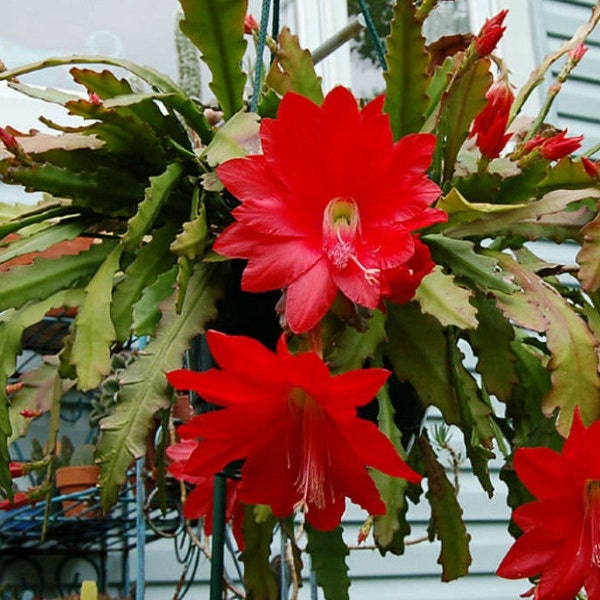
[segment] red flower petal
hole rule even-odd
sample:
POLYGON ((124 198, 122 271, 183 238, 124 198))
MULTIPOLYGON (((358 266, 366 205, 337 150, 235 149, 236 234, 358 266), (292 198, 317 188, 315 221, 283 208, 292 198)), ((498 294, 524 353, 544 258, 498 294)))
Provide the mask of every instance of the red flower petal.
POLYGON ((541 499, 556 496, 558 491, 556 485, 557 480, 568 481, 569 468, 559 453, 545 447, 537 448, 520 448, 514 458, 514 466, 520 479, 525 483, 529 490, 536 498, 541 499))
POLYGON ((307 331, 311 329, 322 319, 333 302, 337 293, 337 288, 330 274, 330 270, 325 258, 321 258, 316 264, 289 284, 286 295, 285 314, 290 328, 295 332, 307 331))

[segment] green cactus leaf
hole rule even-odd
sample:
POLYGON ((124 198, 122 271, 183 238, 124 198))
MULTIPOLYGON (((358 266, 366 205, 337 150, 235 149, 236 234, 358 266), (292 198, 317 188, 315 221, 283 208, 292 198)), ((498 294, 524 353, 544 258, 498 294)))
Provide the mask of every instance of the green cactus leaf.
POLYGON ((247 11, 247 0, 226 0, 216 3, 211 0, 179 0, 185 17, 179 24, 183 32, 201 52, 202 58, 212 74, 210 86, 223 110, 226 119, 243 108, 243 93, 247 77, 240 68, 246 48, 246 42, 244 38, 244 21, 247 11))
POLYGON ((454 80, 452 85, 442 98, 439 128, 440 132, 438 142, 441 146, 444 165, 443 180, 448 181, 452 178, 458 153, 468 135, 471 123, 475 117, 484 107, 486 103, 485 95, 492 82, 492 76, 490 72, 490 61, 486 59, 477 59, 459 74, 454 80))
POLYGON ((64 57, 49 57, 45 59, 0 72, 0 81, 9 81, 19 77, 19 76, 53 67, 82 64, 87 64, 98 65, 102 64, 125 69, 141 79, 152 87, 164 92, 183 93, 170 78, 147 66, 141 66, 128 60, 102 56, 71 55, 64 57))
POLYGON ((79 309, 73 325, 74 338, 72 347, 71 362, 76 368, 79 390, 89 390, 98 386, 104 376, 110 372, 110 346, 116 339, 116 332, 110 316, 110 307, 115 274, 120 267, 120 259, 123 249, 121 245, 117 245, 111 251, 90 280, 85 289, 86 294, 83 302, 79 309))
MULTIPOLYGON (((132 87, 126 79, 118 79, 114 74, 107 70, 99 72, 90 69, 72 68, 70 72, 75 81, 85 86, 88 92, 97 94, 107 108, 119 107, 118 98, 124 96, 129 96, 134 93, 132 87), (106 101, 114 98, 118 100, 112 107, 106 101)), ((131 114, 148 124, 157 134, 172 137, 180 144, 189 145, 188 137, 178 120, 174 115, 162 112, 153 100, 155 96, 148 94, 137 102, 124 105, 120 112, 124 114, 131 114)))
POLYGON ((101 488, 101 502, 104 510, 108 510, 117 499, 119 487, 124 483, 127 471, 134 460, 145 454, 147 433, 150 429, 156 411, 167 408, 170 402, 170 393, 165 373, 181 367, 183 354, 194 337, 204 332, 205 324, 216 317, 216 303, 223 293, 223 283, 219 266, 202 264, 197 267, 189 281, 186 297, 180 314, 175 313, 173 295, 161 305, 162 318, 155 332, 155 336, 145 348, 137 360, 124 371, 121 379, 122 393, 115 412, 101 421, 101 436, 98 451, 101 473, 99 484, 101 488))
POLYGON ((529 202, 525 207, 516 207, 512 211, 481 214, 480 218, 474 221, 451 225, 444 230, 444 235, 457 238, 470 237, 484 237, 502 235, 514 235, 527 230, 546 232, 559 225, 567 229, 579 229, 586 223, 578 223, 578 215, 574 212, 566 209, 572 204, 591 198, 600 198, 600 190, 593 188, 587 188, 578 190, 557 190, 547 194, 539 200, 529 202))
MULTIPOLYGON (((571 308, 568 301, 536 274, 521 265, 506 254, 497 251, 496 256, 503 269, 514 275, 516 281, 523 289, 525 298, 532 310, 538 312, 540 331, 546 335, 546 344, 551 354, 547 367, 551 375, 552 387, 542 401, 542 410, 548 418, 558 411, 556 427, 563 436, 568 437, 575 408, 578 407, 584 422, 590 423, 600 418, 600 377, 597 369, 599 340, 582 317, 571 308)), ((521 319, 521 313, 514 312, 511 305, 499 301, 499 307, 507 317, 513 319, 518 325, 527 326, 521 319)))
POLYGON ((453 273, 466 278, 478 287, 485 290, 493 289, 508 293, 516 290, 516 286, 508 280, 508 276, 500 271, 497 259, 477 253, 473 243, 469 241, 452 239, 438 234, 431 234, 421 238, 430 247, 434 262, 450 267, 453 273))
POLYGON ((269 562, 273 532, 276 520, 270 511, 263 518, 257 519, 255 515, 255 506, 246 505, 244 509, 243 532, 245 547, 241 554, 240 559, 244 564, 244 586, 248 600, 276 600, 280 597, 278 593, 278 582, 269 562))
POLYGON ((9 402, 6 392, 6 387, 9 378, 14 372, 16 368, 16 357, 21 351, 21 342, 22 334, 26 327, 39 322, 50 309, 62 306, 64 302, 64 292, 60 291, 56 294, 50 295, 41 302, 37 303, 31 303, 18 310, 13 309, 4 311, 0 316, 0 485, 7 496, 12 497, 13 489, 8 465, 10 461, 8 450, 8 441, 13 433, 9 411, 9 402))
MULTIPOLYGON (((210 143, 214 133, 203 112, 195 102, 181 93, 139 93, 121 96, 105 101, 104 105, 108 108, 130 107, 152 101, 157 101, 163 104, 167 107, 176 110, 193 130, 197 132, 204 144, 210 143)), ((186 148, 189 147, 189 141, 180 142, 178 137, 174 138, 186 148)))
POLYGON ((323 100, 323 94, 321 86, 321 78, 317 76, 310 52, 300 46, 298 36, 292 35, 289 29, 284 27, 278 38, 280 47, 268 73, 266 79, 267 85, 281 95, 289 91, 294 91, 308 98, 317 104, 321 104, 323 100))
POLYGON ((589 292, 594 292, 600 288, 600 216, 597 215, 593 220, 588 223, 582 228, 583 242, 581 249, 577 255, 576 261, 580 266, 578 277, 583 289, 589 292))
POLYGON ((394 139, 398 139, 402 136, 420 131, 425 121, 425 114, 429 102, 427 91, 430 82, 428 73, 429 57, 424 36, 422 34, 415 15, 415 7, 412 0, 398 0, 394 6, 394 14, 389 35, 387 39, 387 54, 386 58, 388 69, 384 73, 386 87, 385 112, 389 114, 394 139))
POLYGON ((58 243, 75 239, 87 228, 87 222, 80 220, 75 221, 66 221, 62 223, 54 223, 44 224, 29 235, 20 238, 12 242, 3 249, 0 253, 0 263, 4 263, 11 260, 30 253, 41 252, 58 243))
POLYGON ((128 221, 128 228, 122 238, 122 242, 126 251, 130 251, 137 247, 152 226, 161 209, 167 201, 172 191, 184 174, 183 166, 179 163, 175 162, 168 165, 164 172, 157 176, 150 178, 150 186, 146 188, 143 201, 139 203, 137 213, 128 221))
POLYGON ((441 267, 437 266, 433 271, 423 278, 415 294, 415 300, 420 304, 422 312, 435 316, 442 325, 446 326, 453 325, 462 329, 472 329, 478 327, 477 310, 470 301, 473 295, 472 291, 459 286, 456 282, 454 275, 444 273, 441 267))
POLYGON ((85 130, 87 134, 93 134, 105 142, 106 148, 110 152, 135 159, 137 169, 141 164, 155 170, 164 168, 165 160, 165 153, 160 139, 151 127, 144 121, 133 114, 120 114, 116 109, 108 108, 101 104, 96 104, 86 100, 80 99, 76 101, 68 102, 66 106, 71 114, 98 121, 85 130))
MULTIPOLYGON (((78 172, 48 164, 36 164, 32 166, 7 166, 5 169, 0 162, 0 172, 5 183, 20 184, 27 188, 45 192, 61 197, 73 198, 75 206, 87 206, 102 213, 110 213, 115 216, 121 214, 128 214, 143 195, 144 184, 136 178, 127 170, 116 168, 99 168, 95 171, 83 172, 78 172)), ((57 212, 65 212, 64 208, 57 212)))
POLYGON ((50 67, 82 64, 107 65, 124 69, 141 79, 154 89, 158 90, 157 95, 164 94, 168 96, 173 107, 180 112, 190 126, 198 132, 204 143, 208 143, 212 136, 212 130, 202 112, 186 94, 168 77, 149 67, 138 65, 130 61, 108 57, 74 55, 66 57, 53 57, 16 68, 0 72, 0 81, 13 79, 18 76, 46 69, 50 67))
MULTIPOLYGON (((411 529, 406 519, 408 506, 405 494, 408 484, 406 480, 388 475, 378 471, 373 471, 372 475, 382 498, 386 505, 386 514, 382 516, 375 516, 373 520, 373 536, 381 554, 385 555, 388 551, 395 555, 400 555, 404 553, 405 547, 404 539, 410 534, 411 529)), ((402 458, 406 460, 406 454, 401 441, 401 434, 394 422, 394 410, 389 395, 388 389, 385 385, 376 396, 379 404, 378 421, 378 427, 392 442, 402 458)))
POLYGON ((133 316, 132 329, 135 335, 153 335, 157 325, 161 318, 162 314, 160 308, 161 303, 172 294, 176 282, 178 271, 178 266, 173 266, 171 269, 159 275, 154 283, 145 288, 140 299, 133 307, 133 316))
POLYGON ((106 242, 92 245, 89 250, 80 253, 76 255, 66 255, 56 259, 39 258, 29 265, 14 267, 2 276, 3 284, 0 288, 0 310, 5 310, 11 308, 20 308, 30 301, 41 300, 61 290, 72 287, 82 280, 87 280, 95 273, 110 251, 114 248, 115 242, 106 242))
POLYGON ((539 189, 544 193, 554 190, 563 189, 579 189, 592 187, 597 184, 597 180, 589 175, 586 171, 581 160, 576 160, 568 156, 563 158, 550 168, 548 168, 546 177, 539 183, 539 189))
POLYGON ((425 407, 436 406, 440 409, 446 422, 450 424, 459 424, 461 418, 455 386, 449 368, 450 360, 445 332, 438 320, 421 312, 418 303, 411 302, 403 305, 389 305, 386 323, 386 330, 389 342, 386 347, 386 352, 391 360, 394 372, 400 381, 408 381, 415 389, 421 402, 425 407))
POLYGON ((467 532, 462 516, 463 512, 458 502, 456 490, 449 481, 444 469, 439 463, 426 437, 422 435, 419 439, 419 448, 427 476, 428 486, 426 497, 431 507, 434 531, 441 542, 441 550, 438 560, 442 567, 442 581, 450 581, 467 574, 472 560, 469 548, 470 536, 467 532))
POLYGON ((214 166, 233 158, 242 157, 248 154, 260 154, 259 125, 259 115, 249 112, 239 112, 233 116, 218 130, 210 144, 202 151, 202 156, 206 158, 209 165, 214 166))
POLYGON ((494 300, 486 298, 483 294, 479 293, 474 296, 472 302, 477 307, 479 324, 477 328, 469 332, 469 338, 478 358, 476 369, 482 376, 483 382, 488 393, 494 395, 503 401, 508 401, 514 386, 518 381, 515 369, 516 360, 511 348, 511 343, 514 338, 514 330, 496 306, 494 300))
POLYGON ((64 106, 71 101, 76 101, 80 99, 80 95, 73 93, 69 93, 64 91, 51 88, 44 88, 36 86, 31 86, 23 83, 9 82, 8 86, 17 91, 29 97, 47 102, 64 106))
POLYGON ((368 327, 363 333, 351 327, 346 327, 334 336, 331 342, 326 362, 333 373, 344 372, 353 369, 361 369, 368 358, 373 357, 378 346, 385 338, 385 317, 381 311, 375 311, 369 322, 368 327))
POLYGON ((174 240, 170 248, 173 253, 178 256, 184 256, 189 260, 193 260, 203 255, 208 231, 205 212, 201 211, 200 215, 194 220, 185 222, 183 226, 183 230, 174 240))
MULTIPOLYGON (((54 356, 44 356, 42 365, 37 368, 23 374, 19 379, 24 386, 11 396, 9 410, 12 434, 8 441, 9 445, 21 437, 26 436, 33 419, 22 417, 20 412, 24 410, 38 410, 44 412, 50 411, 52 400, 52 391, 55 384, 58 370, 58 362, 54 356)), ((75 383, 71 383, 64 386, 64 392, 68 391, 75 383)))
POLYGON ((322 589, 326 600, 349 600, 348 589, 350 585, 350 580, 348 576, 348 567, 345 559, 349 554, 349 550, 342 537, 342 526, 330 531, 320 531, 305 523, 305 529, 308 540, 306 551, 310 555, 313 570, 315 571, 317 583, 322 589))
POLYGON ((140 298, 143 292, 148 286, 153 284, 159 275, 174 265, 175 258, 169 250, 169 245, 172 241, 176 230, 175 225, 169 224, 154 232, 151 240, 140 248, 131 264, 126 268, 125 276, 116 286, 111 305, 111 317, 114 324, 118 341, 124 341, 130 337, 133 318, 133 306, 140 298))

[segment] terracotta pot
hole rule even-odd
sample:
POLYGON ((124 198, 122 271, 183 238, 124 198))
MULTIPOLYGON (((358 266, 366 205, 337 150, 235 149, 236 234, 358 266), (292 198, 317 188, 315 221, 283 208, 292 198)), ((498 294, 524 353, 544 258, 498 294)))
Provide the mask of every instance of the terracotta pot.
MULTIPOLYGON (((58 468, 55 473, 56 479, 56 485, 59 491, 60 495, 70 494, 83 491, 96 486, 100 473, 100 467, 93 465, 86 465, 82 466, 71 466, 58 468)), ((97 518, 100 513, 96 510, 90 511, 86 499, 69 499, 62 502, 65 516, 70 517, 76 517, 81 516, 87 518, 97 518)))
POLYGON ((195 416, 195 411, 190 402, 190 398, 189 394, 178 394, 178 395, 172 408, 172 416, 176 424, 185 423, 195 416))

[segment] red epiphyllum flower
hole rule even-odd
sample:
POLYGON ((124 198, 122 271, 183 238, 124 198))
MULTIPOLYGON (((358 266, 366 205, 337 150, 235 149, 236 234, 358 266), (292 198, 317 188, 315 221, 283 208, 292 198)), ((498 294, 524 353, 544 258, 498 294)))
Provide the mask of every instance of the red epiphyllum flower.
POLYGON ((475 40, 475 50, 479 56, 486 56, 490 54, 494 51, 506 28, 503 23, 509 10, 501 10, 498 14, 491 18, 486 20, 475 40))
POLYGON ((570 433, 560 454, 548 448, 520 448, 515 452, 514 467, 519 477, 537 500, 517 508, 513 514, 513 520, 525 532, 516 541, 499 566, 497 573, 503 577, 515 579, 542 575, 534 594, 538 600, 572 600, 584 586, 589 600, 600 600, 600 452, 600 420, 585 429, 577 409, 570 433))
POLYGON ((498 157, 512 135, 506 132, 511 107, 514 100, 513 92, 505 81, 497 81, 490 87, 486 95, 488 101, 484 109, 474 119, 470 137, 476 136, 476 144, 483 156, 493 159, 498 157))
POLYGON ((432 134, 414 134, 393 142, 388 116, 382 113, 383 97, 373 100, 361 112, 351 92, 338 86, 328 94, 321 107, 293 92, 283 98, 276 119, 263 119, 259 130, 264 154, 229 160, 217 169, 220 180, 242 203, 232 212, 237 221, 226 229, 215 242, 214 249, 227 257, 249 259, 241 281, 244 290, 257 292, 287 287, 285 313, 289 326, 296 333, 308 331, 324 316, 339 290, 352 301, 367 308, 376 308, 382 299, 391 296, 391 280, 398 276, 397 268, 408 263, 422 244, 413 234, 418 229, 448 219, 446 214, 430 206, 440 194, 440 188, 425 175, 436 143, 432 134))
POLYGON ((270 505, 275 516, 283 518, 298 510, 305 511, 307 521, 319 530, 330 530, 339 525, 347 496, 372 514, 384 514, 386 509, 367 470, 367 465, 391 475, 417 482, 422 478, 404 463, 390 441, 370 422, 356 417, 356 407, 368 403, 385 382, 390 372, 383 369, 363 369, 332 376, 325 364, 313 351, 291 356, 282 335, 275 354, 253 339, 209 331, 207 337, 211 353, 223 370, 214 369, 201 373, 183 370, 167 373, 168 380, 177 389, 194 390, 206 400, 226 408, 197 416, 177 429, 183 439, 200 439, 199 445, 190 455, 184 468, 184 477, 211 476, 236 459, 244 459, 238 493, 241 503, 270 505))
MULTIPOLYGON (((176 479, 186 481, 195 486, 187 496, 183 511, 186 519, 203 519, 203 529, 206 536, 212 535, 213 516, 214 476, 195 476, 186 474, 187 461, 198 446, 199 442, 187 439, 168 447, 166 451, 167 457, 173 461, 169 466, 168 470, 176 479)), ((227 483, 225 516, 226 522, 233 521, 233 534, 241 551, 245 548, 242 529, 244 514, 244 508, 238 499, 237 489, 239 482, 228 478, 227 483)))

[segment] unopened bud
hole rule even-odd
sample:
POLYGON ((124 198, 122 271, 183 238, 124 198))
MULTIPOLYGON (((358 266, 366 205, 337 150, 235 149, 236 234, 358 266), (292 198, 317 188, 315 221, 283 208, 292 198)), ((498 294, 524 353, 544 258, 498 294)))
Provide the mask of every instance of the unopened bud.
POLYGON ((494 51, 506 28, 503 23, 508 11, 506 9, 499 12, 498 14, 491 18, 486 20, 475 40, 475 50, 479 56, 486 56, 490 54, 494 51))

